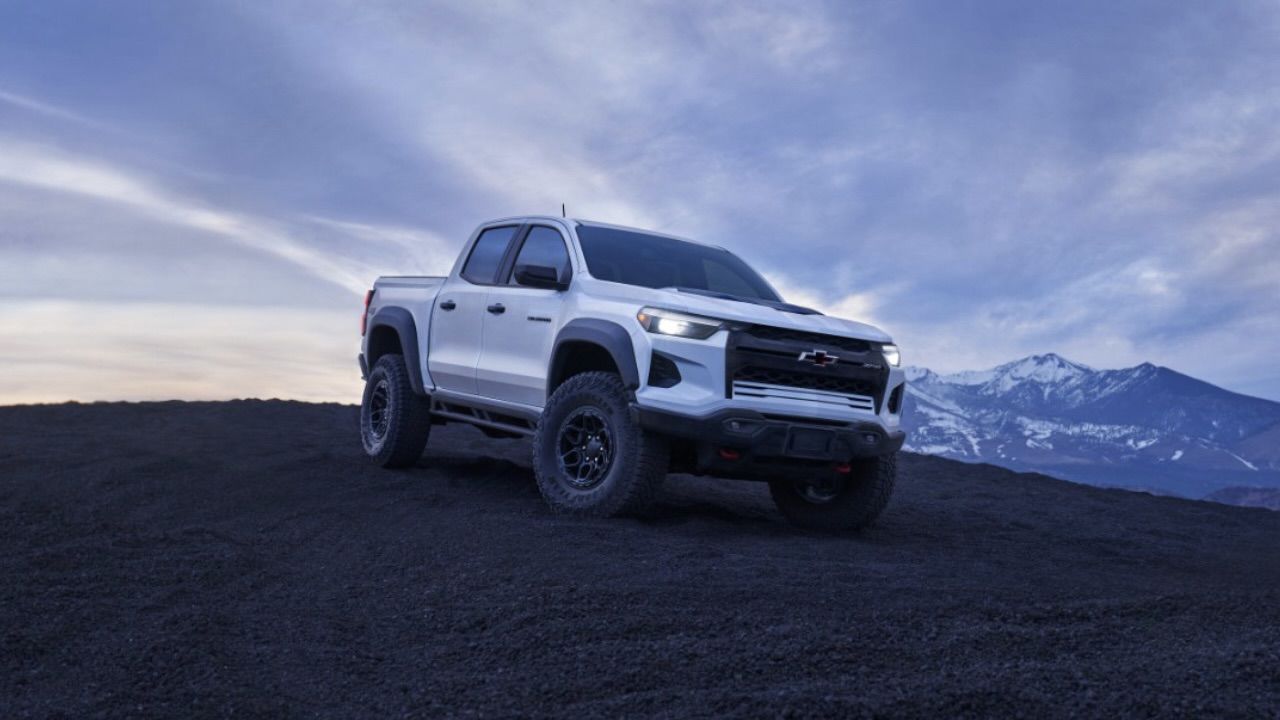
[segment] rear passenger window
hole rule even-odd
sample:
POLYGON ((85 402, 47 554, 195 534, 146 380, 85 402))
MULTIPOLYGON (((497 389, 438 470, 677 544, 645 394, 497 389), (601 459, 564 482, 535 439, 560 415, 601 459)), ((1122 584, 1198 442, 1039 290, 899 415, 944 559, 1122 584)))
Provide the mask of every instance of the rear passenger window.
POLYGON ((516 268, 527 265, 537 265, 555 268, 560 282, 568 281, 570 273, 570 260, 562 236, 557 230, 544 226, 534 226, 530 230, 521 248, 515 263, 516 268))
POLYGON ((461 273, 462 277, 474 283, 487 284, 494 283, 508 245, 517 229, 517 225, 486 229, 478 238, 461 273))

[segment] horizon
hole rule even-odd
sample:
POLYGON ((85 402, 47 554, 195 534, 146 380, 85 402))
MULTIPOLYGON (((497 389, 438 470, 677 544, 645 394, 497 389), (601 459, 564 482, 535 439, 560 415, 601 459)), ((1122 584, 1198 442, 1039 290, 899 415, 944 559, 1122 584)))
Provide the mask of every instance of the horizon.
MULTIPOLYGON (((993 366, 980 368, 969 368, 939 372, 927 366, 909 363, 903 363, 903 370, 907 372, 909 382, 912 371, 927 371, 943 378, 969 374, 980 374, 1019 364, 1031 360, 1053 357, 1090 372, 1120 372, 1149 366, 1203 382, 1223 391, 1279 404, 1277 400, 1243 393, 1211 383, 1173 368, 1144 361, 1136 365, 1110 368, 1096 367, 1075 361, 1053 351, 1048 351, 1006 361, 993 366)), ((358 398, 351 400, 311 400, 288 397, 266 396, 226 396, 202 398, 101 399, 87 400, 72 399, 10 403, 0 403, 0 407, 43 406, 66 404, 87 404, 191 402, 298 402, 312 404, 336 404, 352 406, 359 405, 358 398)))
POLYGON ((904 364, 950 373, 988 369, 1049 351, 1094 368, 1130 368, 1147 361, 1239 394, 1279 401, 1280 171, 1280 6, 1266 2, 1027 5, 1019 2, 859 4, 621 4, 183 3, 138 2, 127 8, 58 1, 0 8, 0 389, 0 402, 262 398, 357 402, 360 298, 378 275, 446 272, 474 225, 493 217, 558 211, 724 245, 764 272, 788 301, 882 327, 901 345, 904 364))

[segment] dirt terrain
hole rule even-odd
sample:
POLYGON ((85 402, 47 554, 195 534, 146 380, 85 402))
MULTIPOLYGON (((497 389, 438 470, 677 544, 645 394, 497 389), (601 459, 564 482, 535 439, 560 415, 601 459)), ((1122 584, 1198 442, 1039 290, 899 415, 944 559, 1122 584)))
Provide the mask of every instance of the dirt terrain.
POLYGON ((906 455, 897 494, 877 528, 858 536, 834 537, 802 533, 784 524, 761 485, 673 476, 658 508, 644 518, 582 521, 549 515, 535 489, 523 441, 491 441, 469 427, 436 428, 420 467, 403 473, 373 469, 361 457, 350 406, 249 402, 0 407, 0 717, 402 716, 748 716, 1275 717, 1280 714, 1280 513, 1091 488, 984 466, 906 455))

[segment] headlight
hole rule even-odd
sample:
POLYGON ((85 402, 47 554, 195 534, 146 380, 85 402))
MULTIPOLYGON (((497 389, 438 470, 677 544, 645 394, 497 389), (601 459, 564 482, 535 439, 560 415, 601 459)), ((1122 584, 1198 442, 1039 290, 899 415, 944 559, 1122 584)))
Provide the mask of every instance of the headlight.
POLYGON ((725 326, 725 321, 654 308, 646 307, 637 312, 637 320, 646 330, 652 333, 695 339, 707 339, 725 326))
POLYGON ((881 349, 883 355, 886 361, 892 366, 896 367, 900 366, 900 354, 899 349, 896 345, 890 344, 884 344, 881 349))

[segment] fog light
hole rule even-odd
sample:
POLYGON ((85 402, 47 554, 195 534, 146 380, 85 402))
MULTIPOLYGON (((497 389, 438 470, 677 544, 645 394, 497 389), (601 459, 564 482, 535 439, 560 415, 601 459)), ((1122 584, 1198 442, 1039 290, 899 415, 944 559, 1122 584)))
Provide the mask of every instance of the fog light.
POLYGON ((740 454, 737 450, 726 448, 720 448, 718 453, 721 458, 728 461, 735 461, 740 458, 740 454))

